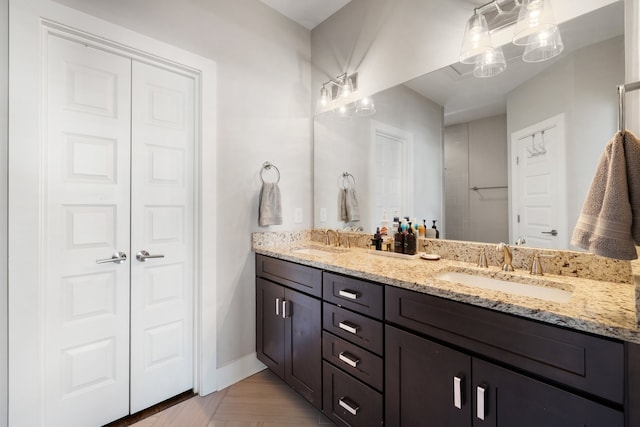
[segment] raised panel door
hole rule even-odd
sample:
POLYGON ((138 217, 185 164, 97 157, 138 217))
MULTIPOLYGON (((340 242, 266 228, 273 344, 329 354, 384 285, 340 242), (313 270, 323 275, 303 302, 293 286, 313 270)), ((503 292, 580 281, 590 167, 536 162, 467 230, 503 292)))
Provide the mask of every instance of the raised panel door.
POLYGON ((48 53, 45 64, 46 132, 44 136, 45 202, 43 230, 45 253, 45 263, 42 292, 43 300, 43 373, 45 416, 48 425, 81 426, 100 425, 129 413, 129 260, 122 263, 107 262, 98 264, 97 260, 110 259, 115 252, 129 253, 130 110, 131 60, 55 36, 46 39, 48 53))
POLYGON ((284 288, 282 286, 261 278, 256 278, 256 304, 257 308, 256 321, 256 350, 258 359, 277 375, 284 380, 285 378, 285 334, 284 321, 282 315, 282 302, 284 299, 284 288))
POLYGON ((194 222, 194 78, 156 66, 133 61, 132 72, 132 108, 131 259, 131 412, 134 413, 193 388, 193 293, 194 249, 193 244, 194 222), (151 257, 143 259, 145 253, 151 257))

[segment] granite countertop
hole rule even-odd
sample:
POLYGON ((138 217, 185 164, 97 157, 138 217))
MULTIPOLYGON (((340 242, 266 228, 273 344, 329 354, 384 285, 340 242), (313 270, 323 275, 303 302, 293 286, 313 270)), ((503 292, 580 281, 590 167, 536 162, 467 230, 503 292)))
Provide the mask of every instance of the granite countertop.
POLYGON ((295 242, 286 244, 262 245, 254 241, 253 249, 257 253, 367 280, 420 292, 520 316, 589 333, 636 343, 640 343, 640 332, 636 315, 636 286, 632 283, 620 283, 556 275, 532 276, 526 271, 503 272, 499 267, 480 268, 471 263, 447 259, 429 260, 418 258, 409 260, 384 256, 364 248, 333 249, 337 252, 305 253, 294 250, 303 247, 312 248, 316 246, 327 250, 326 246, 311 242, 295 242), (554 302, 498 291, 463 285, 434 278, 440 274, 448 271, 464 272, 526 284, 553 287, 573 292, 567 303, 554 302))

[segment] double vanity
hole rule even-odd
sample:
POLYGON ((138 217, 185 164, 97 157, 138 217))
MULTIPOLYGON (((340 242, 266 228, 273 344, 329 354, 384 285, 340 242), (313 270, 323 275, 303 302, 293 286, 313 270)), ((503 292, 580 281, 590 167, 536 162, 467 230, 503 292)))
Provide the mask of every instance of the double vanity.
POLYGON ((503 259, 494 246, 421 239, 420 248, 439 255, 441 259, 398 258, 367 249, 368 236, 344 236, 340 246, 327 245, 320 230, 287 233, 255 233, 252 246, 256 253, 257 355, 263 363, 339 426, 388 426, 640 426, 640 334, 638 329, 636 288, 629 264, 569 251, 537 251, 530 248, 512 248, 515 271, 503 271, 500 266, 503 259), (536 255, 543 255, 544 275, 531 275, 526 267, 536 255), (477 255, 484 250, 490 263, 488 268, 477 267, 477 255))

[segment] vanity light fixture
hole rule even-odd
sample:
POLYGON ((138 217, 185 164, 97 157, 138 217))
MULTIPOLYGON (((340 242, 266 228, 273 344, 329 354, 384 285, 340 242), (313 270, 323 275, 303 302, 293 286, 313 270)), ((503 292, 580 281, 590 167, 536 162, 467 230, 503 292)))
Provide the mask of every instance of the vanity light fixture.
POLYGON ((564 46, 550 6, 550 0, 508 0, 499 5, 498 0, 494 0, 474 9, 474 15, 467 21, 459 59, 461 63, 474 64, 474 77, 490 77, 498 74, 506 69, 506 62, 501 47, 495 47, 491 41, 491 31, 516 23, 513 44, 525 46, 522 58, 524 62, 536 62, 545 61, 554 57, 561 53, 564 46), (491 19, 487 20, 486 16, 491 15, 491 19))
POLYGON ((375 104, 372 98, 365 97, 356 101, 354 95, 358 88, 358 72, 350 74, 346 72, 323 83, 320 91, 320 95, 317 102, 316 111, 320 112, 333 109, 337 117, 344 120, 349 119, 355 114, 361 116, 368 116, 376 113, 375 104))

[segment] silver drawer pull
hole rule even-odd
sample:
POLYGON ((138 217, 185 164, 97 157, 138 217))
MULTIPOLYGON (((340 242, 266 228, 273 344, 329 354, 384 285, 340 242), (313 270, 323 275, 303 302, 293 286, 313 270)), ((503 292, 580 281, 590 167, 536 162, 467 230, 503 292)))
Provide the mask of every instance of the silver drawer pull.
POLYGON ((357 292, 349 290, 340 290, 339 292, 339 296, 346 298, 355 300, 356 299, 360 296, 359 295, 357 292))
POLYGON ((485 413, 486 407, 485 409, 486 402, 485 397, 486 391, 486 385, 479 385, 477 388, 477 418, 481 420, 485 420, 485 413))
POLYGON ((109 263, 115 263, 119 264, 123 263, 127 260, 127 256, 126 253, 122 252, 115 252, 112 256, 111 258, 105 259, 96 260, 97 265, 98 264, 109 263))
POLYGON ((457 409, 461 409, 462 407, 462 392, 461 388, 463 379, 465 377, 458 376, 454 376, 453 380, 454 398, 454 405, 457 409))
POLYGON ((287 300, 283 300, 282 303, 282 318, 285 319, 289 317, 290 317, 290 310, 289 301, 287 300))
POLYGON ((349 354, 350 353, 343 352, 342 351, 339 355, 339 359, 345 363, 355 368, 360 361, 359 359, 351 358, 354 357, 349 354))
POLYGON ((339 400, 339 405, 350 413, 355 416, 360 408, 359 407, 356 403, 345 397, 341 397, 339 400))
POLYGON ((344 330, 348 332, 356 335, 359 328, 357 325, 352 325, 346 322, 340 322, 338 326, 339 326, 339 328, 344 330))
POLYGON ((276 298, 275 301, 275 314, 276 316, 280 316, 280 305, 281 301, 280 298, 276 298))

